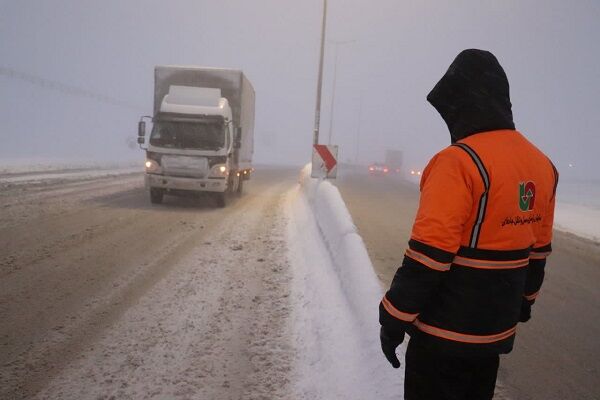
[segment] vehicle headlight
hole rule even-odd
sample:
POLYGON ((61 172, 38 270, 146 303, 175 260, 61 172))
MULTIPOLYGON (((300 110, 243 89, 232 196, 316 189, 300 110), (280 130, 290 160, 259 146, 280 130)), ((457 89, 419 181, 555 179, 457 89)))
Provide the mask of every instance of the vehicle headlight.
POLYGON ((145 163, 145 168, 146 172, 151 173, 160 173, 161 171, 161 167, 157 161, 152 159, 147 159, 145 163))
POLYGON ((215 165, 211 168, 209 177, 214 178, 225 178, 229 175, 229 171, 228 167, 224 164, 218 164, 216 165, 215 165))

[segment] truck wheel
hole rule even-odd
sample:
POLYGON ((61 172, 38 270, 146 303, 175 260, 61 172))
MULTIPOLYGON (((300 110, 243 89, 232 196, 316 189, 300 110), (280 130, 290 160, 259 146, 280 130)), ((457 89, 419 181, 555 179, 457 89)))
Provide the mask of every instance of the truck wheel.
POLYGON ((225 192, 220 193, 215 193, 215 199, 217 207, 222 208, 223 208, 226 206, 227 200, 227 191, 225 192))
POLYGON ((155 188, 151 188, 150 191, 150 199, 152 204, 161 204, 163 200, 164 193, 164 189, 155 188))

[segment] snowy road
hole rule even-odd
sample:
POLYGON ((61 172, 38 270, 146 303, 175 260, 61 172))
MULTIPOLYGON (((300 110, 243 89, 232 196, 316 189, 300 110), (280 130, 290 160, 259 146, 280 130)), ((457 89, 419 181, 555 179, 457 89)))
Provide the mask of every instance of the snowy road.
POLYGON ((294 185, 298 170, 260 170, 246 188, 246 194, 223 209, 214 208, 210 201, 168 197, 164 206, 150 206, 140 174, 70 180, 51 184, 35 181, 26 184, 4 185, 0 194, 0 399, 36 398, 43 399, 178 398, 235 399, 286 398, 291 382, 294 351, 290 343, 288 316, 290 307, 289 286, 291 274, 286 255, 285 222, 281 210, 286 192, 294 185))
MULTIPOLYGON (((331 399, 388 399, 401 397, 402 370, 391 369, 378 349, 376 312, 381 293, 367 260, 351 267, 334 264, 327 254, 338 247, 324 242, 320 234, 336 232, 330 216, 320 214, 319 226, 297 184, 298 169, 262 168, 245 188, 246 194, 220 210, 209 200, 167 197, 165 205, 151 206, 139 173, 72 173, 38 177, 26 173, 7 182, 0 173, 0 399, 331 399), (376 287, 363 291, 372 279, 376 287)), ((597 399, 600 318, 598 283, 599 246, 559 232, 545 285, 532 321, 520 327, 515 351, 502 360, 496 399, 597 399)), ((337 183, 364 240, 379 278, 386 286, 400 261, 419 196, 413 184, 391 184, 383 178, 349 178, 342 173, 337 183)), ((344 210, 341 204, 331 215, 344 210)))
MULTIPOLYGON (((525 400, 600 399, 600 371, 598 361, 600 357, 600 276, 600 245, 567 233, 555 231, 553 242, 553 253, 549 258, 544 285, 533 309, 531 322, 519 325, 514 352, 502 357, 496 399, 507 398, 525 400)), ((377 274, 384 285, 388 288, 397 267, 401 264, 418 204, 418 188, 415 184, 387 177, 369 176, 363 172, 353 176, 348 170, 341 170, 337 181, 337 185, 365 243, 377 274)))

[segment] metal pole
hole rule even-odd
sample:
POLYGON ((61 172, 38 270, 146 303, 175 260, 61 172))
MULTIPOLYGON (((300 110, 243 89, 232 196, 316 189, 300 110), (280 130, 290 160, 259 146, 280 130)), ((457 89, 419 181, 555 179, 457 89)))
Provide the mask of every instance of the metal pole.
POLYGON ((330 112, 329 130, 328 135, 328 144, 331 145, 332 133, 333 129, 334 113, 334 109, 336 89, 337 74, 338 54, 338 46, 340 42, 335 42, 335 48, 334 52, 335 54, 334 61, 334 65, 333 84, 331 101, 330 112))
POLYGON ((360 95, 359 102, 358 121, 357 125, 356 138, 355 159, 355 164, 358 165, 359 147, 360 139, 361 127, 362 119, 363 97, 362 92, 360 95))
POLYGON ((320 56, 318 77, 317 90, 317 94, 315 114, 314 130, 313 135, 313 144, 318 144, 319 140, 320 111, 321 109, 321 95, 322 87, 323 69, 324 49, 326 30, 327 0, 324 0, 323 5, 323 17, 322 24, 321 41, 320 56))

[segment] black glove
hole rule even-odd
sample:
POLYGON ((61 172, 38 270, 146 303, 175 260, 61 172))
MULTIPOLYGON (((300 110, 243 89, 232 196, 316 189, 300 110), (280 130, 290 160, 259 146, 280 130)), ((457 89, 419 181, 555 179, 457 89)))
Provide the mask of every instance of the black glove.
POLYGON ((519 321, 522 322, 527 322, 531 317, 531 306, 533 303, 528 300, 524 298, 522 300, 520 314, 519 321))
POLYGON ((400 362, 397 357, 395 351, 398 346, 403 342, 405 333, 403 331, 399 331, 389 332, 386 328, 382 326, 380 330, 380 335, 381 347, 384 354, 387 359, 395 369, 400 367, 400 362))

